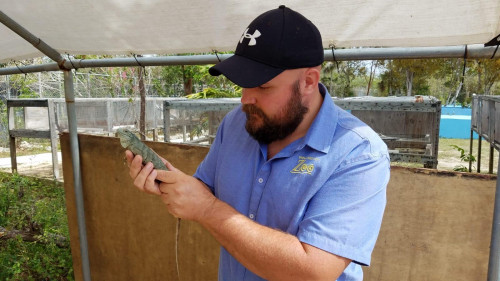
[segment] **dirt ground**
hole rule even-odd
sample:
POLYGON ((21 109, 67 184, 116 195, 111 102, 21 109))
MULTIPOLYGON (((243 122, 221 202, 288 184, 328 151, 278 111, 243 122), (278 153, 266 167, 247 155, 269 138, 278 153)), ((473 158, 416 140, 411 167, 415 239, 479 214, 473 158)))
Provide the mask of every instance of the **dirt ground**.
MULTIPOLYGON (((47 163, 29 167, 19 167, 17 172, 21 175, 47 179, 53 180, 54 178, 53 168, 51 163, 47 163)), ((56 180, 63 182, 63 174, 62 167, 60 167, 59 170, 59 174, 60 176, 56 180)), ((9 172, 11 172, 11 169, 7 169, 3 168, 4 169, 0 169, 0 171, 9 172)))

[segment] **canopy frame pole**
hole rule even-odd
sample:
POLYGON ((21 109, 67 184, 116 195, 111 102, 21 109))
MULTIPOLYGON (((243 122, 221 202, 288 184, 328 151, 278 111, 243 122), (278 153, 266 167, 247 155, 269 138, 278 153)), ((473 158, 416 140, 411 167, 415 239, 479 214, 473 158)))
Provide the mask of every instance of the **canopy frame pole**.
POLYGON ((83 277, 83 281, 90 281, 90 271, 87 240, 82 188, 79 145, 78 144, 77 127, 75 107, 74 88, 73 74, 70 68, 64 68, 65 60, 61 54, 6 15, 0 11, 0 22, 24 39, 32 44, 32 45, 57 63, 58 70, 63 70, 64 74, 64 86, 66 101, 70 139, 71 155, 73 167, 73 173, 78 225, 79 233, 80 249, 83 277))
MULTIPOLYGON (((15 74, 21 74, 45 71, 57 71, 61 69, 73 69, 103 67, 122 67, 180 65, 198 65, 215 64, 232 56, 228 54, 217 55, 170 56, 136 57, 103 59, 76 59, 66 60, 61 57, 61 62, 44 64, 4 68, 0 69, 0 75, 15 74)), ((476 45, 451 46, 435 47, 411 47, 405 48, 401 47, 385 48, 365 48, 343 49, 335 50, 335 61, 366 60, 399 59, 453 58, 464 58, 465 53, 467 59, 485 59, 500 58, 500 52, 495 53, 495 47, 487 47, 476 45), (467 53, 464 52, 467 47, 467 53), (491 54, 495 54, 494 58, 491 54)), ((332 50, 324 50, 325 61, 334 61, 332 50)))
POLYGON ((84 206, 82 184, 80 161, 79 142, 77 132, 77 125, 75 105, 74 88, 73 74, 71 70, 64 70, 64 85, 68 118, 68 124, 70 140, 70 148, 73 167, 74 190, 75 194, 79 237, 80 243, 80 251, 82 263, 82 270, 84 281, 91 281, 90 272, 86 227, 84 206))

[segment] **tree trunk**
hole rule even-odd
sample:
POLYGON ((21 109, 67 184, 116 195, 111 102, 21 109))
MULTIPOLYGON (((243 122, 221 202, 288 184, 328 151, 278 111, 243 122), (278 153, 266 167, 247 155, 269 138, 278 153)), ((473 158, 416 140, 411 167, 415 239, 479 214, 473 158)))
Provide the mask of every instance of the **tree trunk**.
POLYGON ((346 82, 345 86, 343 90, 342 97, 346 97, 350 96, 349 91, 350 93, 350 84, 349 67, 349 62, 346 62, 344 67, 343 70, 346 80, 346 82))
POLYGON ((193 84, 192 78, 188 78, 188 79, 184 81, 184 94, 187 95, 192 94, 192 90, 193 84))
POLYGON ((185 67, 184 65, 181 65, 183 76, 183 81, 184 95, 187 95, 192 94, 192 85, 193 87, 192 77, 188 77, 186 74, 185 67))
POLYGON ((146 93, 144 83, 144 69, 141 67, 139 67, 139 73, 138 71, 139 78, 139 82, 140 102, 140 125, 139 123, 140 130, 141 140, 145 140, 146 132, 146 123, 145 119, 146 103, 146 93))
POLYGON ((407 92, 407 96, 412 96, 412 88, 413 74, 414 74, 411 70, 407 69, 406 72, 406 82, 407 92))
POLYGON ((477 61, 478 67, 477 66, 478 72, 477 70, 478 75, 478 79, 477 94, 484 94, 484 91, 481 90, 482 86, 482 72, 480 68, 481 67, 480 64, 481 64, 480 61, 477 61))
POLYGON ((367 89, 366 96, 369 96, 371 85, 371 84, 373 80, 375 70, 376 66, 376 61, 374 64, 373 60, 370 68, 370 73, 367 89))

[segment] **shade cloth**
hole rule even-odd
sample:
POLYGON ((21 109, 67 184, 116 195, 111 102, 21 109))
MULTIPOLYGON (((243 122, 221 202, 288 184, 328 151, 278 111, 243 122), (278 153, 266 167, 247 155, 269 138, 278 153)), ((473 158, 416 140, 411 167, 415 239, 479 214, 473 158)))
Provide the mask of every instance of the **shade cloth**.
MULTIPOLYGON (((186 1, 164 0, 47 0, 0 0, 0 10, 62 54, 80 55, 85 54, 126 54, 159 54, 202 53, 232 51, 242 33, 251 20, 264 11, 275 8, 283 4, 303 14, 314 22, 322 34, 324 47, 386 47, 443 46, 485 43, 500 33, 500 0, 334 0, 297 0, 291 1, 261 0, 192 0, 186 1)), ((44 56, 37 49, 6 27, 0 24, 0 62, 44 56)))

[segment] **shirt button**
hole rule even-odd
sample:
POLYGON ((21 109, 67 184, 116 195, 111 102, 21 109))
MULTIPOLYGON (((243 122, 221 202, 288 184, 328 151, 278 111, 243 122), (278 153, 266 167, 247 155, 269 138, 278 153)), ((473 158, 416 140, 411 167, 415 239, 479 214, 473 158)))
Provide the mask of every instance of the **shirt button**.
POLYGON ((259 178, 258 181, 259 183, 263 183, 263 179, 261 178, 259 178))
POLYGON ((254 217, 254 214, 250 214, 249 217, 250 219, 254 219, 255 215, 254 217))

